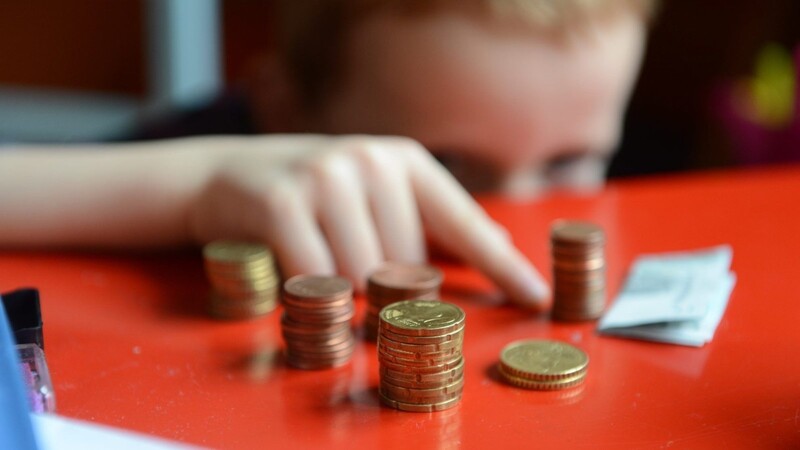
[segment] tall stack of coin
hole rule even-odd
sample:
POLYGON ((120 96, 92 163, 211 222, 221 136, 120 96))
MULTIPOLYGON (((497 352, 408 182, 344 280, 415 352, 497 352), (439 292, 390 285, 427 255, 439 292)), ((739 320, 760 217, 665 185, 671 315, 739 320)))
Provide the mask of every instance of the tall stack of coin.
POLYGON ((563 389, 579 385, 584 382, 588 367, 588 357, 582 350, 562 342, 546 340, 525 340, 513 342, 502 349, 498 371, 505 381, 515 386, 528 389, 547 390, 563 389))
POLYGON ((378 356, 380 371, 380 399, 386 405, 403 411, 424 412, 441 411, 457 405, 461 398, 464 384, 464 361, 462 350, 465 322, 465 312, 453 304, 438 301, 410 300, 395 303, 383 308, 379 315, 378 356))
POLYGON ((352 286, 347 279, 335 276, 298 275, 287 280, 284 285, 283 304, 285 309, 281 320, 282 332, 286 345, 286 353, 287 361, 291 366, 302 369, 322 369, 340 366, 348 362, 352 355, 355 347, 351 324, 351 320, 355 311, 352 286))
POLYGON ((228 241, 215 241, 206 245, 203 250, 205 270, 213 288, 209 303, 209 311, 215 317, 225 319, 245 319, 265 314, 275 309, 278 303, 278 298, 280 281, 271 251, 263 245, 255 243, 228 241))
POLYGON ((554 301, 552 315, 554 319, 570 321, 592 320, 601 316, 605 306, 606 291, 605 286, 605 260, 604 253, 605 235, 601 228, 593 224, 585 222, 559 220, 554 223, 551 230, 554 288, 554 301))
POLYGON ((366 338, 373 340, 377 337, 378 321, 379 313, 384 307, 396 302, 404 300, 425 299, 438 300, 440 287, 443 279, 443 273, 438 269, 428 265, 387 262, 372 273, 368 280, 366 296, 368 305, 365 318, 366 338))

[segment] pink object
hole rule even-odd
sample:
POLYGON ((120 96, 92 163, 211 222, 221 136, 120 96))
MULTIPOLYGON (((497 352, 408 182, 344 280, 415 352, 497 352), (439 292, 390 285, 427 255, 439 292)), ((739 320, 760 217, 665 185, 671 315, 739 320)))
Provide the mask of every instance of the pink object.
POLYGON ((734 155, 736 162, 749 165, 800 161, 800 101, 800 46, 794 52, 796 84, 793 115, 791 122, 783 127, 775 128, 768 128, 746 116, 742 112, 733 83, 728 83, 712 96, 712 103, 715 114, 720 118, 732 141, 734 155))

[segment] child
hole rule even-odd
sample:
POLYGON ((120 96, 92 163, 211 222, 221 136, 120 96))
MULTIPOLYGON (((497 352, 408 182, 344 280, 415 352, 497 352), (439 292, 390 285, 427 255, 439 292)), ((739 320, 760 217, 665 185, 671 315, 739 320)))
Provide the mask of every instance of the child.
POLYGON ((301 273, 342 273, 362 288, 367 274, 383 260, 424 261, 424 235, 483 271, 517 304, 541 310, 548 306, 548 288, 538 273, 429 151, 448 164, 464 186, 518 195, 537 193, 553 186, 595 186, 601 183, 607 159, 617 142, 622 114, 641 58, 646 19, 652 4, 646 0, 324 0, 299 2, 285 0, 281 51, 255 94, 256 118, 267 132, 319 132, 327 135, 271 135, 259 137, 215 137, 116 145, 110 148, 34 149, 0 152, 0 243, 7 245, 126 246, 175 245, 224 238, 257 239, 273 247, 285 276, 301 273))

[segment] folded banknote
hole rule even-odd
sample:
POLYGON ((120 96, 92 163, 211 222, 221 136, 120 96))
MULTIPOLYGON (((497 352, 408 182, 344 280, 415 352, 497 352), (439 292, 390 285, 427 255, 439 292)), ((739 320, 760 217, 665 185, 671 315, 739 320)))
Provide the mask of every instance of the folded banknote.
POLYGON ((605 334, 699 347, 712 340, 716 329, 722 318, 736 280, 735 274, 731 272, 732 250, 730 246, 723 245, 707 249, 640 256, 633 263, 623 288, 611 307, 598 324, 598 332, 605 334))

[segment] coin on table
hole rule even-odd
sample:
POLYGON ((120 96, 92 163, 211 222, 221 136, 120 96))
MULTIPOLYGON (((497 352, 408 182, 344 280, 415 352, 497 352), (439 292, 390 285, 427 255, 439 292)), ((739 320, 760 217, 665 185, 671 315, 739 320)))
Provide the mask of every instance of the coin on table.
POLYGON ((573 346, 563 342, 548 340, 523 340, 510 343, 501 351, 499 368, 501 374, 508 381, 513 383, 516 379, 527 380, 533 385, 544 383, 554 383, 549 387, 556 388, 562 383, 566 387, 572 383, 580 382, 584 379, 588 366, 589 359, 585 352, 573 346))
POLYGON ((551 244, 553 268, 553 310, 552 317, 557 320, 577 321, 597 319, 603 313, 605 300, 606 264, 604 254, 605 234, 602 228, 591 223, 578 221, 558 220, 551 227, 551 244))
POLYGON ((570 388, 582 384, 585 380, 586 372, 584 371, 570 377, 561 379, 545 381, 538 381, 515 376, 504 370, 502 364, 498 368, 501 375, 506 382, 514 386, 527 389, 542 390, 557 390, 570 388))
POLYGON ((465 319, 465 312, 457 306, 449 303, 418 300, 411 300, 394 303, 382 309, 380 313, 380 326, 393 333, 408 336, 439 336, 447 334, 462 327, 465 319))
POLYGON ((366 337, 371 340, 377 337, 378 316, 381 309, 390 304, 401 300, 424 299, 437 300, 439 296, 439 290, 443 280, 443 273, 435 267, 423 264, 414 264, 395 262, 385 262, 368 277, 366 295, 368 307, 365 318, 366 337))
POLYGON ((272 257, 271 253, 267 248, 260 244, 247 242, 221 240, 212 242, 206 245, 203 250, 204 257, 208 260, 215 262, 222 263, 240 264, 272 257))
POLYGON ((574 245, 578 246, 591 245, 602 245, 605 240, 605 235, 602 228, 592 223, 572 220, 559 220, 554 223, 551 229, 551 238, 554 245, 559 245, 569 246, 574 245))
POLYGON ((407 403, 393 399, 379 392, 379 397, 381 402, 388 406, 402 411, 415 412, 433 412, 442 411, 457 406, 461 399, 461 395, 448 399, 438 403, 407 403))
POLYGON ((334 367, 347 363, 354 352, 355 345, 350 323, 355 311, 352 295, 352 285, 347 279, 334 276, 296 275, 285 282, 283 292, 284 313, 281 319, 282 334, 286 344, 286 360, 289 365, 302 369, 321 369, 334 367))
POLYGON ((208 310, 213 316, 224 319, 242 319, 251 318, 273 311, 278 304, 278 296, 280 280, 271 251, 265 246, 259 243, 223 240, 207 243, 203 249, 205 271, 213 289, 212 293, 209 297, 208 310))

